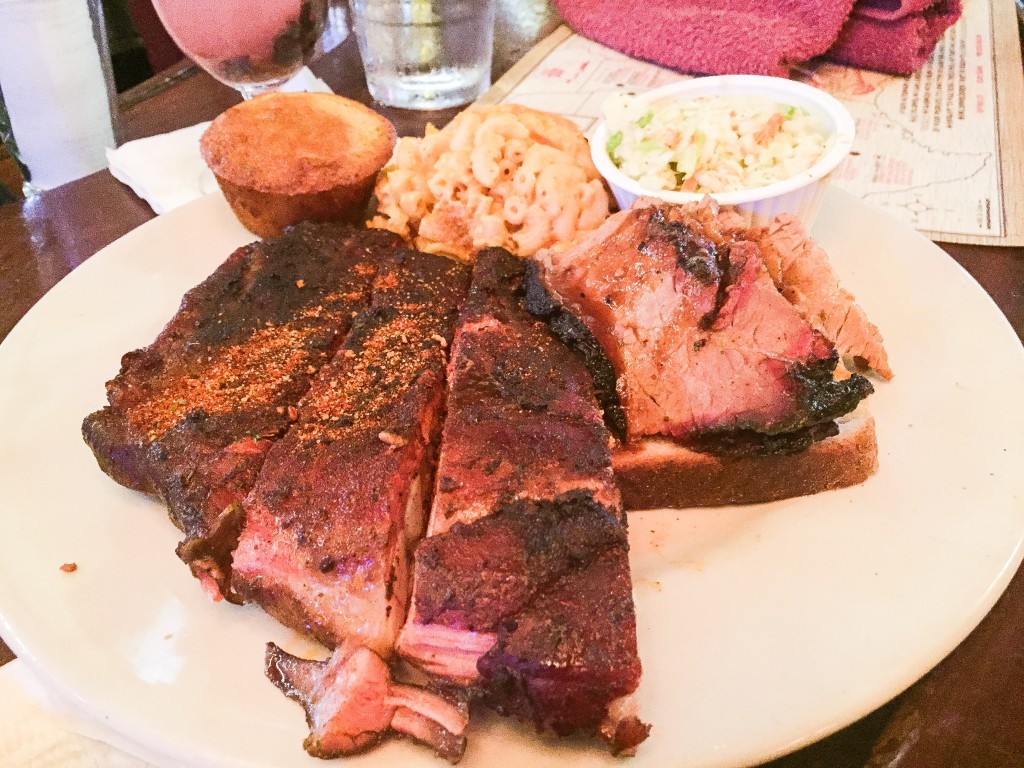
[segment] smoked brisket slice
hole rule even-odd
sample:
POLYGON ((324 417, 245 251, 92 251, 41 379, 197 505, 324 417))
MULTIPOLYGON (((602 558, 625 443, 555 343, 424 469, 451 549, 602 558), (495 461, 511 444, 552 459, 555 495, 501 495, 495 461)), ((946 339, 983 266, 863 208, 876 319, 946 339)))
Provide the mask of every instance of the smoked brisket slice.
POLYGON ((330 359, 350 327, 353 315, 367 305, 379 255, 400 241, 389 233, 329 225, 301 224, 287 235, 239 248, 211 276, 184 296, 180 309, 150 346, 124 355, 120 373, 107 384, 108 406, 84 419, 83 434, 103 470, 124 486, 156 495, 167 504, 170 518, 186 535, 178 552, 213 596, 226 593, 230 556, 241 522, 241 503, 252 484, 272 443, 287 430, 298 402, 316 371, 330 359))
POLYGON ((758 241, 771 277, 779 289, 809 323, 833 342, 841 353, 861 368, 870 368, 884 379, 891 379, 893 375, 879 330, 869 319, 850 293, 841 286, 825 252, 810 237, 799 220, 790 214, 780 214, 769 226, 752 235, 758 241))
POLYGON ((603 735, 616 753, 630 752, 649 731, 626 706, 640 680, 625 519, 611 472, 610 437, 596 402, 590 375, 580 360, 522 307, 523 263, 503 251, 492 249, 479 253, 469 295, 463 307, 449 365, 450 391, 428 536, 417 545, 411 611, 399 641, 399 653, 440 682, 470 687, 492 708, 563 735, 576 732, 603 735))
POLYGON ((627 440, 665 434, 699 450, 786 450, 835 432, 826 425, 850 411, 873 389, 863 376, 834 377, 838 356, 831 342, 810 325, 774 285, 759 247, 709 200, 692 206, 637 205, 610 218, 599 230, 578 245, 563 252, 542 252, 538 257, 544 281, 562 307, 580 319, 603 347, 618 377, 618 390, 626 416, 627 440), (775 436, 799 432, 792 440, 758 441, 757 435, 775 436))
POLYGON ((468 287, 468 268, 453 261, 427 254, 398 249, 381 261, 374 283, 372 306, 359 313, 339 353, 319 370, 309 391, 297 405, 297 423, 269 450, 258 479, 244 503, 246 519, 233 560, 233 588, 243 599, 255 601, 283 623, 334 648, 346 640, 366 647, 387 659, 404 620, 409 590, 409 548, 424 529, 436 440, 439 436, 444 402, 444 373, 458 309, 468 287))

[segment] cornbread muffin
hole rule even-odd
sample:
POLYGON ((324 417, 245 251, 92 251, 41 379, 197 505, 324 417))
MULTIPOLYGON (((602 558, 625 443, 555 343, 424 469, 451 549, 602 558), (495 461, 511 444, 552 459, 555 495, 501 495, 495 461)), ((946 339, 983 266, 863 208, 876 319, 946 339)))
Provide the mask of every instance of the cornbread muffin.
POLYGON ((394 127, 388 120, 360 103, 328 93, 269 93, 241 103, 219 115, 201 137, 201 154, 216 178, 235 215, 248 230, 264 238, 279 235, 286 226, 302 221, 358 221, 362 216, 377 175, 391 155, 397 137, 394 127))

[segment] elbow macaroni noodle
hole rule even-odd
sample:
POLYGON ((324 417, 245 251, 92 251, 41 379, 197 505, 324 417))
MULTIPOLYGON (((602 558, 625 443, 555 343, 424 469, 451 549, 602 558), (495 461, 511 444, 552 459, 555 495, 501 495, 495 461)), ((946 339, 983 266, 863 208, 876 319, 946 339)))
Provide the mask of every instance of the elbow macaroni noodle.
POLYGON ((574 124, 562 118, 514 104, 466 110, 441 131, 429 127, 424 138, 400 138, 390 165, 385 168, 376 185, 377 210, 369 225, 393 231, 411 240, 418 249, 470 260, 478 249, 494 246, 504 247, 516 255, 527 256, 543 248, 566 248, 600 226, 610 212, 610 196, 591 159, 586 139, 574 124))

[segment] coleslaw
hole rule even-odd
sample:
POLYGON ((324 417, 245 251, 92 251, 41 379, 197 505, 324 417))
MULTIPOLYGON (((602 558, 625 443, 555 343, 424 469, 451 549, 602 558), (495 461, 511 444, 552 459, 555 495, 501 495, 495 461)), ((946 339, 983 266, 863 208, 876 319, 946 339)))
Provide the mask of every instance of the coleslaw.
POLYGON ((608 126, 607 152, 614 164, 625 174, 649 189, 703 193, 718 193, 762 187, 797 175, 813 166, 831 147, 833 139, 810 113, 803 108, 756 96, 707 96, 683 100, 669 97, 650 102, 635 102, 628 94, 616 94, 603 105, 608 126))

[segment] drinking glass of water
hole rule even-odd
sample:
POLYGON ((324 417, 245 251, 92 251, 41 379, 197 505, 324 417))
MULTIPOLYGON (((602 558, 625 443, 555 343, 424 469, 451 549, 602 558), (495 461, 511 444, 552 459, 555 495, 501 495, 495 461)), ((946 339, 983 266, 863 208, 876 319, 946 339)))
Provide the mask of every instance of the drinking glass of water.
POLYGON ((466 104, 478 98, 489 87, 494 23, 494 0, 349 0, 359 48, 370 93, 378 102, 390 106, 412 109, 438 109, 466 104))
POLYGON ((274 90, 295 75, 309 60, 324 29, 329 0, 154 0, 154 6, 168 32, 182 51, 217 79, 235 88, 247 99, 264 92, 274 90))

